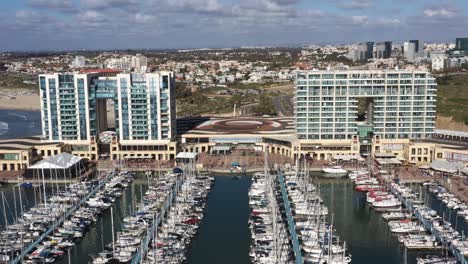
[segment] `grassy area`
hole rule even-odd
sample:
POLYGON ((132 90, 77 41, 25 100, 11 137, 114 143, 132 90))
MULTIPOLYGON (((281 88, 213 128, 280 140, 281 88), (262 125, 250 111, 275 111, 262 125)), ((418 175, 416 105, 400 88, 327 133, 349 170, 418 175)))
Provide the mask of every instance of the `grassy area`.
POLYGON ((273 104, 272 103, 272 97, 276 95, 275 93, 263 93, 260 95, 255 95, 251 94, 243 96, 239 95, 235 95, 227 97, 222 97, 210 98, 201 92, 197 92, 188 97, 177 99, 177 112, 178 116, 200 115, 204 114, 213 115, 229 113, 233 111, 235 105, 238 110, 243 106, 258 103, 260 104, 255 109, 256 115, 261 115, 268 114, 272 115, 275 113, 273 104))
POLYGON ((17 89, 29 89, 33 90, 37 89, 37 84, 27 84, 22 81, 37 81, 37 77, 25 74, 15 73, 1 73, 0 76, 0 88, 17 89))
POLYGON ((465 74, 448 75, 438 78, 438 86, 437 109, 437 113, 442 116, 453 117, 453 121, 463 122, 468 126, 468 73, 463 73, 465 74))
POLYGON ((228 84, 228 88, 239 89, 264 89, 271 88, 277 86, 281 86, 285 85, 285 83, 271 82, 268 82, 264 83, 236 83, 228 84))

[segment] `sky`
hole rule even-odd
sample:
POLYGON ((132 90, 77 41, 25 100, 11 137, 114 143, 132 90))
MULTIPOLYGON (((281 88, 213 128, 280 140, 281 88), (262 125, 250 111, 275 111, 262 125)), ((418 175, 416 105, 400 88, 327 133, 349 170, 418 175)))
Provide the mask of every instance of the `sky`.
POLYGON ((0 50, 5 51, 105 49, 147 49, 213 48, 251 46, 287 46, 342 43, 369 41, 403 41, 409 39, 420 39, 424 41, 454 41, 456 37, 468 37, 468 0, 0 0, 0 50))

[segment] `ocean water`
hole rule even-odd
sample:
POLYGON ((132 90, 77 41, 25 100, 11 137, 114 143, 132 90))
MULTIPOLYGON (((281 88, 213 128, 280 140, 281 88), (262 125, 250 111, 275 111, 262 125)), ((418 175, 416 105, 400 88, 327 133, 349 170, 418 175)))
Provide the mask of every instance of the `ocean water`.
POLYGON ((40 135, 42 133, 41 122, 41 115, 40 111, 34 111, 12 110, 0 110, 0 139, 5 139, 25 137, 32 136, 40 135))

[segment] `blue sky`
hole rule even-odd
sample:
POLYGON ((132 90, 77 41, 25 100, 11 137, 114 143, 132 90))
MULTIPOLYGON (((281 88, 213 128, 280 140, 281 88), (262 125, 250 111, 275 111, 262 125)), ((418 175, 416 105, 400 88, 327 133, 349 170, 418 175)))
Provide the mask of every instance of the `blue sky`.
POLYGON ((0 4, 0 50, 52 50, 152 48, 176 48, 231 47, 261 45, 294 45, 393 40, 420 39, 427 41, 453 41, 457 37, 468 37, 468 0, 2 0, 0 4))

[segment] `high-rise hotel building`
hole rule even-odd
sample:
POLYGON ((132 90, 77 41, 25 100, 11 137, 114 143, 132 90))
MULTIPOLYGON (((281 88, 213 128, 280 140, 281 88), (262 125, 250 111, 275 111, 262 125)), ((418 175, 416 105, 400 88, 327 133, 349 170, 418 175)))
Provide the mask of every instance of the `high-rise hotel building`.
MULTIPOLYGON (((145 73, 120 73, 114 70, 96 70, 78 73, 63 73, 43 74, 39 75, 43 136, 47 139, 53 141, 61 141, 75 145, 77 150, 81 147, 86 153, 88 143, 98 142, 100 133, 109 129, 107 122, 108 118, 107 100, 113 100, 114 108, 111 113, 114 117, 116 137, 113 141, 116 145, 110 151, 114 150, 114 158, 122 158, 117 155, 123 144, 125 150, 134 151, 136 156, 143 156, 135 153, 142 150, 155 150, 155 145, 171 142, 175 138, 176 132, 175 97, 175 85, 173 72, 145 73), (149 148, 148 144, 153 144, 149 148)), ((88 150, 96 159, 98 150, 94 151, 88 150)), ((156 149, 168 150, 165 147, 156 147, 156 149)))
POLYGON ((415 139, 429 138, 434 133, 436 108, 436 82, 429 72, 420 71, 388 70, 390 71, 298 71, 296 80, 295 111, 296 128, 299 141, 312 141, 345 142, 365 133, 361 130, 365 129, 369 137, 377 136, 382 140, 415 139))

